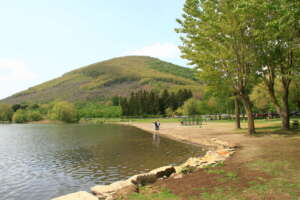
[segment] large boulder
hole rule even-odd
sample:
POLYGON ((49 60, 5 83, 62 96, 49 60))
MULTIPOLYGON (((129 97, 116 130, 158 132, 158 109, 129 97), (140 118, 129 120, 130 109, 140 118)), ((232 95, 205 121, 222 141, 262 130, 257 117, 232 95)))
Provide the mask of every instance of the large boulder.
POLYGON ((91 188, 91 192, 95 195, 100 199, 112 199, 113 196, 119 193, 121 194, 125 194, 126 192, 130 193, 131 192, 136 192, 137 190, 137 186, 132 183, 130 183, 132 182, 127 180, 125 181, 121 181, 115 182, 109 185, 101 185, 95 186, 91 188))
POLYGON ((80 191, 80 192, 73 193, 63 196, 52 199, 53 200, 97 200, 99 199, 95 196, 89 193, 84 191, 80 191))
POLYGON ((209 164, 216 163, 222 161, 224 161, 226 158, 226 156, 221 155, 218 153, 214 151, 208 151, 204 157, 203 156, 203 160, 207 162, 209 164))
POLYGON ((134 184, 138 186, 144 186, 146 185, 155 183, 157 179, 157 177, 155 173, 146 173, 142 174, 136 175, 132 177, 129 179, 128 180, 134 184))
POLYGON ((163 166, 165 167, 161 167, 153 170, 148 173, 151 174, 155 174, 157 178, 169 177, 172 174, 176 172, 175 168, 172 166, 163 166))

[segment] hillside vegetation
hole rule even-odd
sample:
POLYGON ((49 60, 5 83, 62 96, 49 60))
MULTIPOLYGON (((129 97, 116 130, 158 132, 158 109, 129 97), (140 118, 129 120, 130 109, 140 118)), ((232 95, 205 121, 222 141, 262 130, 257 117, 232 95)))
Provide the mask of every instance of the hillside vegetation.
POLYGON ((199 89, 199 82, 196 81, 193 70, 159 60, 155 58, 142 56, 129 56, 125 57, 121 57, 89 65, 67 73, 60 77, 41 84, 24 91, 20 92, 1 101, 4 103, 14 104, 23 102, 34 103, 44 103, 56 100, 66 100, 72 102, 91 100, 107 100, 114 96, 128 96, 130 92, 143 89, 147 90, 154 89, 160 91, 164 89, 175 90, 187 88, 190 89, 195 90, 199 89))

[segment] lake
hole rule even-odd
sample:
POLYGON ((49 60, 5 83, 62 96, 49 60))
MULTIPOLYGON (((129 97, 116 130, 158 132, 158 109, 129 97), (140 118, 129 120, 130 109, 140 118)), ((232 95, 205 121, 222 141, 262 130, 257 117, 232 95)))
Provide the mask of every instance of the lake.
POLYGON ((193 156, 199 156, 205 154, 201 148, 153 135, 136 128, 128 126, 114 125, 86 125, 76 124, 46 125, 24 124, 20 125, 12 124, 0 124, 0 200, 14 200, 18 199, 27 200, 44 200, 70 193, 82 190, 89 191, 89 188, 98 184, 108 184, 118 180, 124 179, 136 174, 148 171, 155 168, 171 164, 178 164, 193 156))

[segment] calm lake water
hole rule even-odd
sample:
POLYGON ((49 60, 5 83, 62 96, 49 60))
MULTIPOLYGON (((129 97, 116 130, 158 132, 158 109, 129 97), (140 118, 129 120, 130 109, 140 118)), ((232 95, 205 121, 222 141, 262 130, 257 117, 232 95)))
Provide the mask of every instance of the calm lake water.
POLYGON ((138 173, 145 172, 164 165, 179 163, 185 161, 189 157, 203 154, 204 152, 198 147, 181 143, 164 138, 154 137, 150 134, 133 127, 113 125, 81 125, 77 124, 73 125, 7 125, 2 124, 0 127, 0 200, 45 200, 62 195, 81 190, 89 191, 89 188, 98 184, 108 184, 112 182, 126 178, 138 173))

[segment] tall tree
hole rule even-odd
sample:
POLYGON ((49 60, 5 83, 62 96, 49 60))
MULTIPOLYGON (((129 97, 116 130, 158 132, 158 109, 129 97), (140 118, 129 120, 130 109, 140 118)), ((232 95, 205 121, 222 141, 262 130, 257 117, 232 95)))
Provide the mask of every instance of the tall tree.
POLYGON ((183 20, 177 20, 181 27, 175 30, 180 34, 183 44, 180 48, 184 58, 190 60, 190 64, 195 65, 208 82, 221 82, 224 84, 229 84, 233 88, 235 93, 239 96, 246 110, 248 119, 248 133, 251 134, 255 133, 255 128, 252 107, 252 102, 250 101, 249 94, 256 78, 256 71, 252 64, 253 55, 252 55, 250 38, 248 26, 249 22, 245 17, 244 13, 240 11, 237 4, 238 0, 221 0, 217 1, 207 0, 186 0, 183 11, 183 20))
POLYGON ((276 109, 282 119, 282 128, 289 129, 289 91, 290 85, 296 74, 299 69, 299 58, 300 54, 299 50, 300 10, 300 1, 294 0, 251 0, 243 3, 242 10, 247 14, 247 18, 252 18, 249 28, 251 32, 253 47, 255 54, 255 60, 258 67, 258 73, 263 81, 268 91, 270 98, 276 109), (275 87, 275 81, 280 79, 283 95, 276 94, 275 87))

